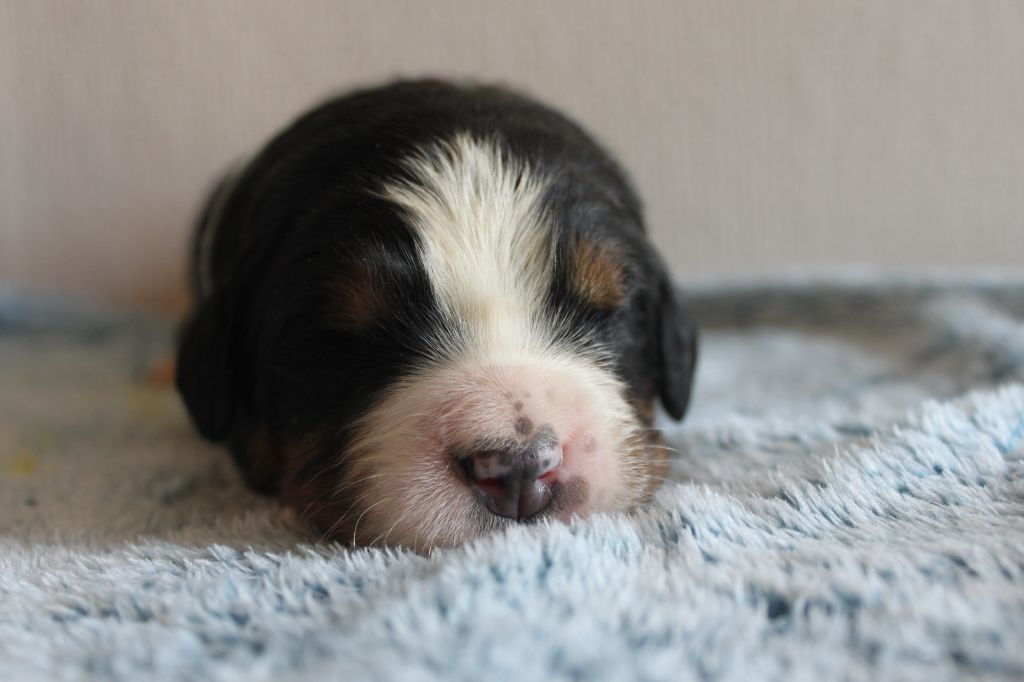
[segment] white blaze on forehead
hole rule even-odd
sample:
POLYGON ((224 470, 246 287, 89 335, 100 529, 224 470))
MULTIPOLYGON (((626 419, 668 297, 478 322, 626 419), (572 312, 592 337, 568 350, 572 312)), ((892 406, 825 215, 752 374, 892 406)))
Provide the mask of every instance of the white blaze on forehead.
POLYGON ((543 213, 542 198, 547 183, 527 166, 503 153, 497 141, 476 139, 467 134, 460 134, 407 160, 406 165, 415 178, 413 182, 393 182, 384 187, 384 195, 406 210, 422 244, 422 261, 443 313, 461 324, 475 350, 492 354, 500 350, 514 353, 532 349, 544 325, 539 319, 552 278, 554 253, 550 230, 543 213))

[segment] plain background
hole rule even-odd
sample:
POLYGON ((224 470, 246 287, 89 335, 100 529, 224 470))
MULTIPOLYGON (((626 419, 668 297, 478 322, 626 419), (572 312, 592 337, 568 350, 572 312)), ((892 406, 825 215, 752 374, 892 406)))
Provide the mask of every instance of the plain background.
POLYGON ((681 277, 725 277, 860 264, 891 269, 1018 267, 1024 254, 1024 2, 912 0, 695 2, 598 0, 493 2, 458 0, 342 2, 0 0, 0 283, 103 298, 131 306, 176 312, 184 303, 184 257, 188 231, 203 194, 217 175, 302 110, 331 93, 397 76, 467 76, 515 85, 565 110, 607 143, 629 169, 645 198, 653 236, 681 277))

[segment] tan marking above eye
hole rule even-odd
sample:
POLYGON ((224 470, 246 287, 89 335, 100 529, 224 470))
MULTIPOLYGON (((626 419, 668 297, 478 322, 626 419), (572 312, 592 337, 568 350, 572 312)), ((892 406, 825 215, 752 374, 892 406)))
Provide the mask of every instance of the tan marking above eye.
POLYGON ((569 257, 569 274, 571 285, 584 300, 599 309, 606 310, 613 308, 622 302, 626 294, 625 273, 619 258, 611 247, 591 239, 579 239, 572 245, 569 257))
POLYGON ((346 330, 355 331, 364 331, 370 329, 377 321, 385 310, 388 303, 387 286, 383 280, 375 271, 370 259, 363 259, 351 264, 347 264, 331 278, 331 287, 329 308, 333 320, 346 330))

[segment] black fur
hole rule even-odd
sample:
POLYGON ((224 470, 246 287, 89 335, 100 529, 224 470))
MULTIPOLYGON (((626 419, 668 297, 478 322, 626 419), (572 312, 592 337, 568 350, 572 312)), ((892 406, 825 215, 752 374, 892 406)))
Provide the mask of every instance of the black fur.
POLYGON ((200 230, 212 230, 211 273, 182 332, 176 382, 198 430, 208 439, 227 442, 253 486, 274 492, 288 467, 285 444, 312 441, 314 450, 293 475, 312 479, 333 453, 344 451, 349 426, 372 404, 372 398, 416 365, 431 360, 441 335, 458 335, 439 315, 416 250, 416 237, 397 208, 375 194, 385 180, 406 177, 401 161, 423 147, 461 132, 499 140, 508 153, 542 170, 554 181, 544 203, 560 234, 554 236, 563 254, 576 234, 614 244, 625 260, 626 298, 615 310, 597 310, 574 294, 564 267, 555 278, 549 301, 552 311, 573 320, 567 333, 578 342, 603 347, 639 405, 660 396, 669 414, 681 419, 688 404, 697 334, 672 290, 669 276, 645 236, 640 203, 618 166, 586 133, 559 113, 504 89, 417 80, 366 90, 327 102, 298 120, 269 143, 235 180, 221 187, 228 195, 217 211, 208 210, 200 230), (368 330, 351 330, 336 324, 329 314, 332 278, 361 263, 371 262, 389 302, 386 315, 368 330))

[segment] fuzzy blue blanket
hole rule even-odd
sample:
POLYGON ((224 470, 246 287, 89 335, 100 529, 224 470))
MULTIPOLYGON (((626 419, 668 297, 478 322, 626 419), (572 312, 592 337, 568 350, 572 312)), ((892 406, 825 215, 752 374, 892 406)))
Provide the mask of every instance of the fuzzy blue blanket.
POLYGON ((0 307, 0 679, 488 680, 1021 679, 1024 667, 1024 277, 949 283, 874 279, 696 287, 690 297, 705 334, 692 413, 682 427, 669 426, 669 441, 680 450, 669 482, 649 509, 630 516, 601 516, 573 524, 524 527, 432 556, 322 544, 292 514, 246 490, 224 452, 197 439, 158 366, 170 343, 170 327, 160 322, 7 296, 0 307))

